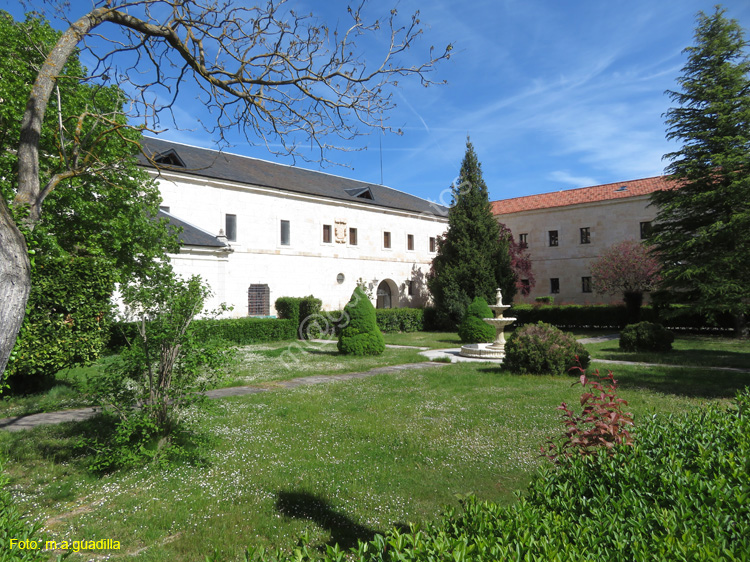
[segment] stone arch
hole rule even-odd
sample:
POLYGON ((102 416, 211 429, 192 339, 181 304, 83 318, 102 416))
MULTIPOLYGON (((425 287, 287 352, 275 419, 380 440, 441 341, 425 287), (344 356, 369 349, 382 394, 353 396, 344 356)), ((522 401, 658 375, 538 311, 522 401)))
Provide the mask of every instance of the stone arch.
POLYGON ((398 308, 399 294, 398 287, 392 279, 383 279, 378 285, 376 292, 376 308, 384 309, 389 308, 398 308))

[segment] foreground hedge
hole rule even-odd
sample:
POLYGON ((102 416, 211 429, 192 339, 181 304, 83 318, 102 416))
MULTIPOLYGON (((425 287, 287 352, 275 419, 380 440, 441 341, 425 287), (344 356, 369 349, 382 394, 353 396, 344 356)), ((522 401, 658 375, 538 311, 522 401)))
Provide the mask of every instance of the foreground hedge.
MULTIPOLYGON (((365 561, 462 560, 471 561, 589 561, 612 560, 632 561, 661 560, 725 561, 750 560, 750 391, 744 391, 730 407, 712 406, 686 414, 648 419, 639 426, 634 446, 617 446, 610 457, 607 453, 564 460, 562 465, 543 467, 520 499, 508 507, 469 498, 460 510, 451 509, 435 523, 401 532, 396 529, 354 548, 347 559, 365 561)), ((258 551, 254 555, 262 560, 291 559, 343 560, 342 552, 329 546, 324 554, 303 543, 292 556, 258 551)))
MULTIPOLYGON (((517 318, 516 325, 543 322, 565 329, 590 328, 621 329, 627 325, 627 315, 625 306, 615 305, 545 305, 515 304, 504 316, 517 318)), ((692 331, 733 331, 734 322, 730 315, 722 315, 712 322, 707 321, 703 316, 696 314, 681 313, 679 308, 663 310, 644 305, 641 309, 641 320, 662 324, 665 328, 692 331)))
MULTIPOLYGON (((205 337, 215 337, 239 345, 247 345, 275 341, 284 341, 296 339, 297 335, 297 325, 294 321, 282 319, 245 317, 236 319, 207 319, 195 321, 196 328, 202 331, 205 337)), ((116 351, 127 345, 127 341, 132 340, 136 335, 136 324, 129 322, 122 322, 112 325, 108 349, 116 351)))

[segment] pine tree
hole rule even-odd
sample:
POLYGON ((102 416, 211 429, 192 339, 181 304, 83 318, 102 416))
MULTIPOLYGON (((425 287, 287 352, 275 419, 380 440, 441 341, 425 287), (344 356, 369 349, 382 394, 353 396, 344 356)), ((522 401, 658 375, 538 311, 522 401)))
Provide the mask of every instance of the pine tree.
POLYGON ((678 81, 682 91, 667 91, 670 98, 679 105, 666 112, 667 139, 683 142, 680 149, 664 157, 671 161, 666 170, 678 189, 656 192, 651 199, 660 208, 651 238, 664 265, 662 272, 665 299, 686 303, 698 312, 710 315, 720 312, 731 312, 738 320, 738 335, 744 332, 745 318, 750 308, 750 168, 750 62, 745 51, 748 45, 738 21, 724 18, 724 10, 718 9, 711 15, 699 13, 694 45, 685 50, 688 60, 678 81))
POLYGON ((509 302, 516 293, 515 277, 511 267, 507 237, 501 237, 501 230, 491 211, 487 187, 482 177, 481 166, 471 142, 467 139, 465 155, 460 169, 459 183, 452 186, 453 200, 448 216, 449 222, 447 232, 438 242, 438 251, 433 261, 428 283, 435 305, 437 322, 444 327, 453 329, 460 324, 467 308, 475 297, 481 297, 494 305, 498 286, 509 302))

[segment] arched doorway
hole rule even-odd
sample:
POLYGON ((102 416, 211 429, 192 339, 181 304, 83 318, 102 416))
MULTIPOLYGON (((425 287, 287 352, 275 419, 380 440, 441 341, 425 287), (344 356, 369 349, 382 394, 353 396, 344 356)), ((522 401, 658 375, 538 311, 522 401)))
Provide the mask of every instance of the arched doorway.
POLYGON ((385 279, 378 286, 377 291, 377 295, 376 308, 381 309, 387 309, 392 308, 392 293, 390 285, 385 279))

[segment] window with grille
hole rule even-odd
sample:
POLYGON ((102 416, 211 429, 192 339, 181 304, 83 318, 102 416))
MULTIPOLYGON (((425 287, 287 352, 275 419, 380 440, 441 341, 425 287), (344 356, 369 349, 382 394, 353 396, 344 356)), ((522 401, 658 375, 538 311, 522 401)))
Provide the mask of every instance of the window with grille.
POLYGON ((270 287, 266 284, 252 284, 248 290, 248 316, 268 316, 270 313, 270 287))

